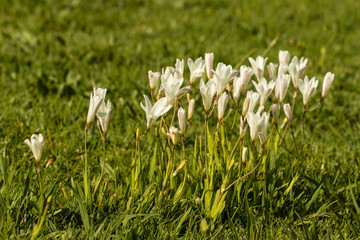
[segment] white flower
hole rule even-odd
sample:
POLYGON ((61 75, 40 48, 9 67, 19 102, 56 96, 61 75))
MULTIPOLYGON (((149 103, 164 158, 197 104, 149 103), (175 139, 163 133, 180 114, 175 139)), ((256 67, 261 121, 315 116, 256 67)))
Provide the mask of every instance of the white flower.
POLYGON ((31 137, 31 143, 27 138, 24 142, 31 150, 37 163, 38 162, 39 162, 41 158, 43 150, 44 144, 45 146, 45 141, 42 134, 36 135, 38 134, 33 134, 31 137))
POLYGON ((180 132, 181 135, 185 135, 184 134, 186 130, 187 125, 186 116, 186 112, 181 106, 178 111, 178 117, 180 132))
POLYGON ((250 136, 252 141, 254 141, 259 132, 259 131, 262 127, 263 123, 264 125, 265 119, 258 113, 248 112, 246 115, 246 117, 248 124, 250 128, 250 136))
POLYGON ((174 145, 175 145, 179 142, 180 138, 180 134, 178 129, 173 126, 172 125, 169 129, 169 133, 167 133, 167 136, 172 140, 173 144, 174 145))
POLYGON ((277 68, 278 65, 271 62, 272 63, 269 63, 267 67, 269 75, 269 80, 275 80, 277 77, 277 70, 276 72, 277 68))
POLYGON ((150 87, 151 90, 153 90, 156 84, 159 79, 161 74, 159 73, 161 72, 156 72, 148 71, 148 75, 150 87))
POLYGON ((303 104, 306 106, 311 96, 312 96, 316 89, 318 84, 318 80, 314 79, 316 78, 314 76, 309 82, 309 80, 308 76, 305 76, 304 81, 300 79, 299 80, 298 84, 300 92, 303 94, 303 104))
POLYGON ((322 97, 323 99, 326 95, 328 91, 331 86, 334 79, 334 77, 335 75, 330 72, 329 72, 325 75, 323 83, 322 95, 322 97))
POLYGON ((268 58, 265 58, 265 59, 261 56, 257 56, 256 61, 253 58, 249 57, 249 60, 252 67, 254 73, 258 81, 260 81, 262 79, 266 63, 266 62, 268 58))
POLYGON ((206 71, 208 79, 211 79, 213 76, 213 62, 214 54, 212 53, 206 53, 205 56, 206 71))
POLYGON ((214 79, 210 79, 207 83, 206 86, 203 80, 201 78, 200 85, 200 90, 202 97, 205 112, 208 112, 212 104, 214 96, 216 93, 216 85, 214 79))
POLYGON ((266 142, 267 136, 267 130, 269 123, 269 115, 271 114, 264 112, 263 112, 261 116, 262 119, 264 119, 264 121, 262 125, 260 126, 259 131, 259 135, 260 143, 263 144, 266 142))
POLYGON ((289 63, 290 59, 290 55, 289 51, 284 51, 280 50, 279 53, 279 62, 282 66, 283 65, 287 66, 289 63))
POLYGON ((279 111, 279 107, 278 104, 274 104, 276 103, 272 104, 271 108, 272 112, 272 116, 275 122, 276 121, 278 120, 279 111))
POLYGON ((190 99, 188 109, 188 114, 187 119, 190 120, 192 119, 193 114, 195 105, 195 101, 194 99, 190 99))
POLYGON ((175 77, 176 70, 174 73, 167 76, 167 78, 161 76, 161 87, 165 92, 165 94, 167 101, 168 104, 171 105, 175 104, 175 101, 178 96, 190 90, 190 87, 185 87, 180 89, 181 86, 183 82, 183 78, 179 78, 175 77))
POLYGON ((101 128, 105 135, 108 129, 110 119, 112 116, 112 110, 110 101, 109 99, 106 105, 104 103, 104 107, 100 107, 98 112, 97 115, 101 128))
POLYGON ((290 75, 281 73, 276 80, 275 91, 275 99, 279 99, 280 103, 283 101, 286 95, 290 82, 290 75))
POLYGON ((167 104, 167 99, 164 97, 160 99, 152 106, 152 105, 149 99, 146 95, 144 95, 145 101, 145 107, 141 102, 140 104, 143 110, 145 111, 147 120, 147 129, 149 129, 150 125, 155 121, 156 121, 158 117, 162 116, 164 114, 169 111, 172 106, 167 104))
POLYGON ((251 77, 253 73, 251 68, 246 66, 241 66, 240 69, 240 77, 234 77, 233 82, 233 97, 235 101, 236 102, 238 103, 239 102, 241 93, 245 90, 251 77))
POLYGON ((284 104, 283 108, 286 116, 288 120, 292 123, 292 113, 291 108, 289 103, 285 104, 284 104))
POLYGON ((86 127, 95 119, 95 116, 100 106, 103 102, 105 98, 106 93, 106 89, 99 88, 97 89, 94 88, 94 93, 91 94, 90 99, 89 107, 87 116, 87 120, 86 127))
POLYGON ((214 73, 216 82, 217 93, 218 97, 224 90, 226 86, 237 74, 238 73, 237 70, 233 70, 231 65, 225 65, 225 64, 221 62, 219 63, 218 64, 216 70, 214 73))
POLYGON ((176 61, 174 73, 174 77, 177 79, 181 79, 183 78, 184 68, 184 60, 182 60, 176 59, 176 61))
POLYGON ((275 85, 275 83, 274 81, 270 81, 268 84, 265 78, 262 78, 259 83, 257 83, 254 81, 252 81, 252 82, 255 87, 257 91, 260 95, 260 105, 264 105, 267 98, 269 96, 273 89, 275 85))
POLYGON ((226 108, 228 101, 228 95, 224 92, 220 97, 218 101, 218 119, 220 122, 223 118, 226 108))
POLYGON ((249 91, 247 93, 247 97, 249 106, 248 107, 247 112, 254 112, 255 109, 258 104, 259 104, 260 96, 257 92, 249 91))
POLYGON ((188 65, 190 72, 190 84, 192 84, 197 80, 201 78, 204 72, 205 66, 205 60, 201 59, 203 58, 201 57, 197 59, 196 58, 195 63, 190 57, 188 60, 188 65))
POLYGON ((307 58, 301 57, 300 62, 299 61, 297 56, 294 56, 291 62, 288 67, 288 71, 291 76, 294 88, 297 89, 298 89, 298 82, 301 77, 305 71, 308 60, 307 58))

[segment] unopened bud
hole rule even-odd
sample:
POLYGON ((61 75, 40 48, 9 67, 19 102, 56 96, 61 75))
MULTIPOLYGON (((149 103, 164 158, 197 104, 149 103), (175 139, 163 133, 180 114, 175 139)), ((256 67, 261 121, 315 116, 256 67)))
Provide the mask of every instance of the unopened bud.
POLYGON ((248 148, 247 147, 243 147, 242 156, 242 162, 246 162, 247 157, 248 153, 248 148))
POLYGON ((249 106, 249 99, 246 97, 244 101, 242 115, 244 118, 246 116, 249 106))
POLYGON ((191 120, 193 115, 195 103, 195 101, 196 100, 192 99, 189 101, 188 114, 187 119, 190 120, 191 120))
POLYGON ((211 79, 213 75, 212 68, 213 70, 213 62, 214 54, 212 53, 206 53, 205 56, 205 61, 206 71, 208 79, 211 79))
POLYGON ((322 95, 322 97, 323 99, 326 95, 328 91, 331 86, 335 75, 330 72, 329 72, 325 75, 323 83, 322 95))
POLYGON ((272 115, 275 122, 278 120, 279 112, 279 106, 276 104, 272 104, 271 108, 272 112, 272 115))
POLYGON ((292 122, 292 115, 291 108, 289 103, 288 103, 283 106, 285 114, 287 118, 290 122, 291 124, 292 122))
POLYGON ((180 132, 181 135, 185 135, 183 134, 185 133, 187 124, 186 119, 186 112, 181 106, 178 111, 178 117, 180 132))

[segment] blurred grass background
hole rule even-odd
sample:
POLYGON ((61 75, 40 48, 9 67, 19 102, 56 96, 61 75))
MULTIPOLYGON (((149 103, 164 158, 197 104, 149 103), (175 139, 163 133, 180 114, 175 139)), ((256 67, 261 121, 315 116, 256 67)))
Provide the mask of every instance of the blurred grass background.
MULTIPOLYGON (((184 59, 204 56, 204 52, 214 52, 216 62, 220 61, 234 66, 240 63, 249 65, 247 56, 265 55, 272 61, 277 61, 278 50, 289 50, 290 54, 310 58, 306 75, 315 76, 321 80, 327 71, 335 72, 335 80, 330 92, 321 108, 309 117, 310 136, 312 141, 310 158, 315 159, 305 166, 310 175, 316 176, 321 164, 325 164, 329 180, 336 190, 355 184, 353 195, 356 200, 360 198, 359 173, 360 94, 359 79, 360 60, 359 55, 360 41, 360 2, 355 0, 333 1, 324 0, 312 1, 308 0, 242 1, 231 0, 219 1, 182 0, 174 1, 159 0, 147 1, 134 0, 122 1, 42 1, 0 0, 0 87, 2 91, 0 105, 0 147, 4 151, 13 179, 12 191, 23 191, 22 183, 27 172, 30 154, 22 140, 37 132, 45 134, 47 139, 45 156, 54 160, 48 179, 70 178, 81 179, 83 146, 83 136, 89 97, 93 86, 108 88, 108 97, 115 107, 109 134, 109 161, 117 173, 115 181, 122 182, 129 174, 130 159, 135 143, 135 132, 138 127, 145 129, 145 115, 138 104, 143 101, 142 94, 148 94, 147 70, 160 71, 162 67, 174 64, 176 58, 184 59)), ((339 211, 337 220, 331 219, 322 226, 337 232, 346 232, 345 237, 353 238, 360 233, 358 227, 352 226, 355 216, 347 210, 339 211)), ((343 195, 345 205, 357 209, 350 195, 343 195)), ((27 232, 19 224, 20 220, 14 223, 13 233, 27 232)), ((23 205, 14 203, 13 209, 24 210, 23 205)), ((166 219, 161 223, 171 225, 173 219, 166 219)), ((145 145, 144 149, 151 153, 151 145, 145 145)), ((96 173, 97 163, 93 162, 92 170, 96 173)), ((95 148, 97 142, 92 140, 90 148, 95 148)), ((116 206, 111 208, 113 212, 120 211, 116 206)), ((94 133, 90 138, 99 138, 94 133)), ((59 232, 66 228, 59 226, 59 232)), ((98 158, 102 153, 94 153, 98 158)), ((5 213, 6 209, 2 207, 1 212, 5 213)))

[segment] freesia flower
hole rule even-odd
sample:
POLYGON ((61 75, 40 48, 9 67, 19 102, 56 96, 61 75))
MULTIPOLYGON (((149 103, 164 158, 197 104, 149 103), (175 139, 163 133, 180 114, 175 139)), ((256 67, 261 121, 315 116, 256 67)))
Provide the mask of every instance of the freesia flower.
POLYGON ((236 77, 236 75, 233 80, 233 97, 236 103, 238 103, 239 102, 241 93, 245 90, 251 77, 253 73, 251 68, 246 66, 241 66, 240 69, 240 77, 236 77))
POLYGON ((32 151, 36 162, 39 162, 41 158, 43 150, 44 144, 45 146, 45 141, 42 134, 36 135, 38 134, 33 134, 31 137, 31 141, 28 140, 30 139, 26 139, 24 142, 31 150, 32 151))
POLYGON ((202 97, 205 112, 208 112, 212 104, 214 96, 216 93, 216 85, 214 79, 210 79, 207 83, 206 86, 203 80, 201 78, 200 85, 200 90, 202 97))
POLYGON ((156 85, 156 84, 159 79, 161 75, 160 72, 156 72, 148 71, 148 75, 150 87, 151 90, 153 90, 156 85))
POLYGON ((226 86, 237 74, 238 73, 237 70, 233 70, 231 65, 225 65, 224 63, 220 62, 217 66, 216 71, 214 71, 215 79, 216 80, 217 96, 219 97, 224 90, 226 86))
POLYGON ((256 61, 253 58, 249 57, 249 60, 252 67, 254 73, 258 81, 258 82, 262 79, 266 63, 268 58, 265 58, 265 59, 261 56, 257 56, 256 61))
POLYGON ((167 133, 167 135, 172 141, 173 145, 175 145, 179 142, 180 138, 180 133, 178 129, 176 127, 172 126, 169 129, 169 133, 167 133))
POLYGON ((307 58, 301 57, 299 61, 297 56, 294 56, 291 62, 288 67, 288 71, 292 79, 293 85, 295 89, 298 89, 298 82, 301 77, 305 71, 308 60, 307 58))
POLYGON ((171 105, 175 104, 175 101, 178 96, 190 90, 190 87, 185 87, 180 89, 181 86, 183 82, 183 78, 179 78, 175 77, 175 75, 176 71, 175 70, 173 74, 169 74, 167 78, 161 76, 161 86, 165 93, 165 94, 167 101, 168 104, 171 105))
POLYGON ((203 58, 201 57, 197 59, 196 58, 195 63, 190 57, 188 60, 188 65, 190 72, 190 84, 192 84, 197 80, 201 78, 204 72, 205 66, 205 60, 201 59, 203 58))
POLYGON ((171 109, 172 105, 169 105, 168 106, 166 97, 164 97, 160 99, 152 106, 152 105, 149 99, 146 95, 144 95, 145 101, 145 107, 141 102, 140 104, 142 108, 145 112, 146 113, 147 125, 147 129, 149 129, 152 123, 158 119, 158 117, 159 117, 166 113, 171 109))
POLYGON ((218 101, 218 120, 221 121, 224 115, 228 101, 228 95, 224 92, 220 97, 218 101))
POLYGON ((252 141, 254 141, 259 132, 259 131, 262 127, 263 123, 264 125, 265 119, 258 113, 248 112, 246 115, 246 117, 248 124, 250 128, 250 136, 252 141))
POLYGON ((309 80, 308 76, 305 76, 304 80, 299 79, 299 83, 298 81, 300 91, 303 95, 303 104, 306 106, 311 96, 312 96, 316 89, 318 84, 318 80, 314 79, 316 78, 314 76, 309 82, 309 80))
POLYGON ((109 99, 107 103, 107 104, 103 106, 101 104, 101 106, 98 111, 97 115, 99 122, 99 123, 104 134, 105 137, 108 129, 110 119, 112 116, 112 112, 111 103, 109 99))
POLYGON ((259 83, 257 83, 254 81, 252 81, 257 91, 260 95, 260 105, 264 105, 267 98, 269 96, 273 89, 275 85, 275 83, 274 81, 270 81, 268 84, 265 78, 262 78, 259 83))
POLYGON ((106 94, 106 89, 99 88, 97 89, 94 88, 94 93, 91 94, 90 98, 89 111, 88 109, 86 128, 87 128, 92 121, 93 121, 98 110, 100 106, 103 102, 106 94))
POLYGON ((261 144, 265 144, 267 137, 267 130, 269 122, 269 115, 271 114, 264 112, 263 112, 261 116, 262 119, 264 119, 264 121, 262 125, 260 126, 259 131, 259 136, 260 142, 261 144))
POLYGON ((212 53, 206 53, 205 56, 206 71, 208 79, 211 79, 213 76, 213 62, 214 54, 212 53))
POLYGON ((322 95, 322 97, 323 99, 326 95, 328 91, 331 86, 334 79, 334 77, 335 75, 330 72, 329 72, 325 75, 323 83, 322 95))
POLYGON ((181 106, 178 111, 178 117, 180 132, 181 135, 185 135, 184 134, 186 130, 187 125, 186 116, 186 112, 181 106))

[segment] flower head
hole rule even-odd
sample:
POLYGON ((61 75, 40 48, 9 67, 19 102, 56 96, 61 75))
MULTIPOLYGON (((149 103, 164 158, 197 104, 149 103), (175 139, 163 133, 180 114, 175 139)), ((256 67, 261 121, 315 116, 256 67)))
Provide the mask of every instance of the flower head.
POLYGON ((325 75, 323 83, 322 95, 322 97, 323 99, 326 95, 328 91, 331 86, 334 79, 334 77, 335 75, 330 72, 329 72, 325 75))
POLYGON ((258 113, 248 112, 246 115, 246 117, 248 124, 250 128, 250 136, 252 141, 254 141, 259 132, 259 131, 262 127, 265 121, 265 119, 258 113))
POLYGON ((214 54, 212 53, 206 53, 205 56, 206 71, 208 79, 211 79, 213 76, 213 64, 214 54))
POLYGON ((206 86, 203 80, 201 78, 200 85, 200 90, 202 97, 205 112, 208 112, 212 104, 214 96, 216 93, 216 85, 214 79, 210 79, 207 83, 206 86))
POLYGON ((172 126, 169 129, 169 133, 167 133, 167 135, 172 141, 173 145, 175 145, 179 142, 180 138, 180 133, 178 129, 176 127, 172 126))
POLYGON ((104 134, 106 135, 108 128, 110 119, 112 116, 112 112, 111 103, 109 99, 107 103, 107 104, 103 106, 101 104, 101 106, 98 111, 97 115, 99 122, 99 123, 104 134))
POLYGON ((280 50, 279 53, 279 61, 281 65, 283 65, 287 66, 290 60, 290 55, 289 51, 284 51, 280 50))
POLYGON ((190 87, 185 87, 180 89, 181 86, 183 82, 183 78, 177 78, 176 75, 176 71, 173 72, 168 75, 162 75, 161 78, 161 89, 163 89, 164 90, 167 101, 168 104, 171 105, 175 104, 175 101, 178 96, 190 90, 190 87))
POLYGON ((267 98, 269 96, 273 89, 275 85, 275 82, 273 81, 271 81, 268 83, 265 78, 262 78, 259 83, 257 83, 254 81, 252 81, 257 91, 260 95, 260 105, 264 105, 267 98))
POLYGON ((187 119, 190 120, 192 119, 193 114, 195 105, 195 101, 194 99, 190 99, 189 102, 188 110, 188 114, 187 119))
POLYGON ((106 93, 106 89, 98 88, 94 88, 94 92, 91 94, 90 98, 89 111, 88 109, 86 128, 87 128, 90 123, 95 119, 95 116, 100 106, 103 102, 105 98, 106 93))
POLYGON ((150 87, 151 90, 153 90, 161 75, 160 72, 156 72, 148 71, 148 75, 150 87))
POLYGON ((217 66, 216 71, 214 71, 215 79, 216 80, 217 96, 219 97, 224 90, 226 86, 237 74, 238 73, 237 70, 233 70, 231 65, 225 65, 225 64, 220 62, 217 66))
POLYGON ((178 111, 178 117, 180 132, 181 135, 185 135, 184 134, 186 130, 187 125, 186 112, 181 106, 178 111))
POLYGON ((32 151, 36 162, 39 162, 41 158, 43 150, 44 144, 45 146, 45 141, 42 134, 36 135, 38 134, 33 134, 31 137, 31 141, 28 140, 30 139, 26 139, 24 142, 31 150, 32 151))
POLYGON ((290 80, 290 75, 281 73, 276 80, 275 91, 275 99, 279 99, 280 103, 281 102, 283 101, 285 97, 289 86, 290 80))
POLYGON ((238 103, 240 98, 241 93, 245 90, 251 77, 253 73, 251 68, 246 66, 241 66, 240 69, 240 77, 234 77, 233 82, 233 96, 234 100, 238 103))
POLYGON ((224 92, 220 97, 218 101, 218 119, 220 122, 223 118, 226 108, 228 100, 228 95, 224 92))
POLYGON ((259 103, 260 99, 260 95, 256 92, 250 91, 247 92, 247 97, 246 97, 248 100, 248 107, 247 112, 254 112, 254 111, 256 107, 259 103))
POLYGON ((308 60, 307 58, 301 57, 299 61, 297 56, 294 56, 291 62, 288 67, 288 71, 292 79, 293 85, 295 89, 298 89, 298 82, 299 80, 302 76, 306 68, 306 67, 308 60))
POLYGON ((254 58, 249 57, 249 60, 252 67, 254 73, 258 81, 260 81, 262 79, 266 63, 268 58, 265 58, 265 59, 261 56, 257 56, 256 60, 252 59, 254 58))
POLYGON ((318 80, 314 79, 316 78, 314 76, 309 82, 309 80, 308 76, 305 76, 304 80, 299 79, 298 85, 299 87, 300 92, 303 94, 303 104, 306 106, 311 96, 312 96, 316 89, 318 84, 318 80))
POLYGON ((285 104, 283 105, 285 106, 283 106, 285 114, 287 118, 290 122, 291 124, 292 122, 292 112, 291 107, 289 103, 285 104))
POLYGON ((201 59, 203 58, 201 57, 197 59, 196 58, 195 63, 190 57, 188 60, 188 65, 190 72, 190 84, 192 84, 197 80, 201 78, 204 72, 205 66, 205 60, 201 59))
POLYGON ((269 63, 267 67, 269 75, 269 80, 275 80, 277 77, 277 67, 278 65, 271 62, 272 63, 269 63))
POLYGON ((143 110, 145 111, 147 120, 147 129, 149 129, 152 123, 158 119, 158 117, 159 117, 166 113, 171 109, 172 105, 168 105, 167 103, 167 99, 164 97, 160 99, 152 106, 152 105, 149 99, 146 95, 144 95, 145 101, 145 107, 141 102, 140 104, 143 110))
POLYGON ((267 136, 267 130, 269 122, 269 115, 271 114, 264 112, 263 112, 261 116, 261 117, 264 121, 262 125, 260 126, 259 131, 259 135, 260 143, 263 144, 266 142, 267 136))

